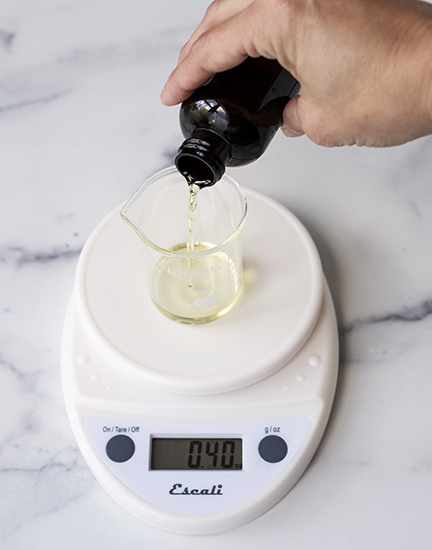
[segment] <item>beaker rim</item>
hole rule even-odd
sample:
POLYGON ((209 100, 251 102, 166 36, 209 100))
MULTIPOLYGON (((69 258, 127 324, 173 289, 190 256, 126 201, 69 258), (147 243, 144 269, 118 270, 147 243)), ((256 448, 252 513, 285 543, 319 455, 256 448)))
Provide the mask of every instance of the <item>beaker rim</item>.
POLYGON ((211 248, 195 252, 180 252, 160 246, 147 237, 138 223, 126 214, 128 209, 148 187, 165 176, 173 173, 178 175, 183 178, 174 165, 169 167, 159 170, 145 181, 128 200, 122 208, 120 214, 124 221, 133 228, 142 241, 162 255, 167 256, 181 258, 197 258, 211 254, 217 253, 218 251, 222 250, 238 237, 244 226, 247 217, 248 209, 246 196, 238 183, 233 178, 226 174, 223 175, 221 179, 230 184, 241 200, 243 208, 242 214, 239 222, 234 230, 227 239, 211 248))

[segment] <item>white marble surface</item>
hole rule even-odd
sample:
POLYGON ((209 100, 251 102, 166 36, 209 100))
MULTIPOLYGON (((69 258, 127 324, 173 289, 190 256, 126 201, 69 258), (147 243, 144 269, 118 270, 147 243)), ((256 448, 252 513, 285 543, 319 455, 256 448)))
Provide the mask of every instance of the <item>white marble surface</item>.
POLYGON ((262 191, 282 202, 302 220, 316 241, 335 302, 340 329, 341 363, 335 404, 325 437, 310 467, 289 495, 260 519, 227 533, 206 537, 178 536, 157 530, 132 517, 107 496, 87 468, 73 438, 63 404, 60 375, 60 338, 79 253, 91 230, 108 211, 127 198, 146 176, 170 164, 181 138, 177 120, 178 108, 165 108, 158 101, 159 92, 182 46, 206 9, 207 0, 87 0, 15 0, 0 3, 0 393, 0 546, 3 550, 34 549, 189 549, 286 548, 306 549, 429 548, 432 544, 432 405, 432 136, 387 151, 350 148, 325 150, 302 138, 290 141, 279 134, 264 157, 249 167, 230 171, 240 183, 262 191))

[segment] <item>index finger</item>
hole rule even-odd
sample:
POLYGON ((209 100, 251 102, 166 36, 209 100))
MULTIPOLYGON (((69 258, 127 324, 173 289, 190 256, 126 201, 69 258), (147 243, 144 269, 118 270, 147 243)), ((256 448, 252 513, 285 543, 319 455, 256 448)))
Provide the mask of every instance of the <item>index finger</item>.
POLYGON ((243 10, 220 24, 201 34, 192 45, 188 53, 169 77, 161 94, 161 102, 168 106, 177 104, 187 99, 195 89, 209 81, 215 73, 221 72, 237 66, 249 56, 258 58, 261 54, 265 57, 275 59, 275 53, 268 43, 266 30, 262 20, 253 10, 254 1, 243 10))
POLYGON ((189 52, 191 47, 198 38, 206 31, 220 24, 224 21, 232 17, 256 0, 214 0, 207 9, 203 19, 199 25, 195 30, 188 41, 183 47, 179 56, 178 63, 179 65, 189 52))

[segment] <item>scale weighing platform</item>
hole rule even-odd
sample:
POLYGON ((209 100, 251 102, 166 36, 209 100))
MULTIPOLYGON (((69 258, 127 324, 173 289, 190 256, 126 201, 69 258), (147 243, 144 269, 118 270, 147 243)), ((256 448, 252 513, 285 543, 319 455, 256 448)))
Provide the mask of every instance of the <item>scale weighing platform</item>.
POLYGON ((245 189, 249 212, 244 231, 244 286, 241 298, 232 311, 212 323, 193 326, 172 322, 158 311, 147 294, 139 239, 120 217, 120 207, 106 217, 91 234, 79 259, 75 285, 64 327, 62 346, 62 383, 67 412, 76 441, 92 473, 109 494, 130 513, 159 528, 183 534, 210 534, 237 527, 264 513, 286 495, 307 468, 323 436, 333 402, 338 370, 338 342, 336 317, 315 244, 299 220, 283 206, 258 192, 245 189))

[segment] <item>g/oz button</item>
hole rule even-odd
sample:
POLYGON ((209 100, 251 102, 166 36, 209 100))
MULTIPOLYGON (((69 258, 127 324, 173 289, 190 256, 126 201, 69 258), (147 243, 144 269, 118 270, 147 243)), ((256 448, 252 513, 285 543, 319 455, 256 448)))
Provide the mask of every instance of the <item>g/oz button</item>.
POLYGON ((269 435, 261 440, 260 445, 259 443, 258 451, 262 459, 270 463, 277 463, 283 460, 286 456, 288 452, 288 448, 287 444, 284 439, 278 436, 274 435, 269 435))
POLYGON ((129 436, 123 435, 116 435, 109 440, 106 446, 106 453, 108 457, 113 461, 119 463, 125 462, 129 460, 133 455, 135 451, 135 445, 133 440, 129 436))

